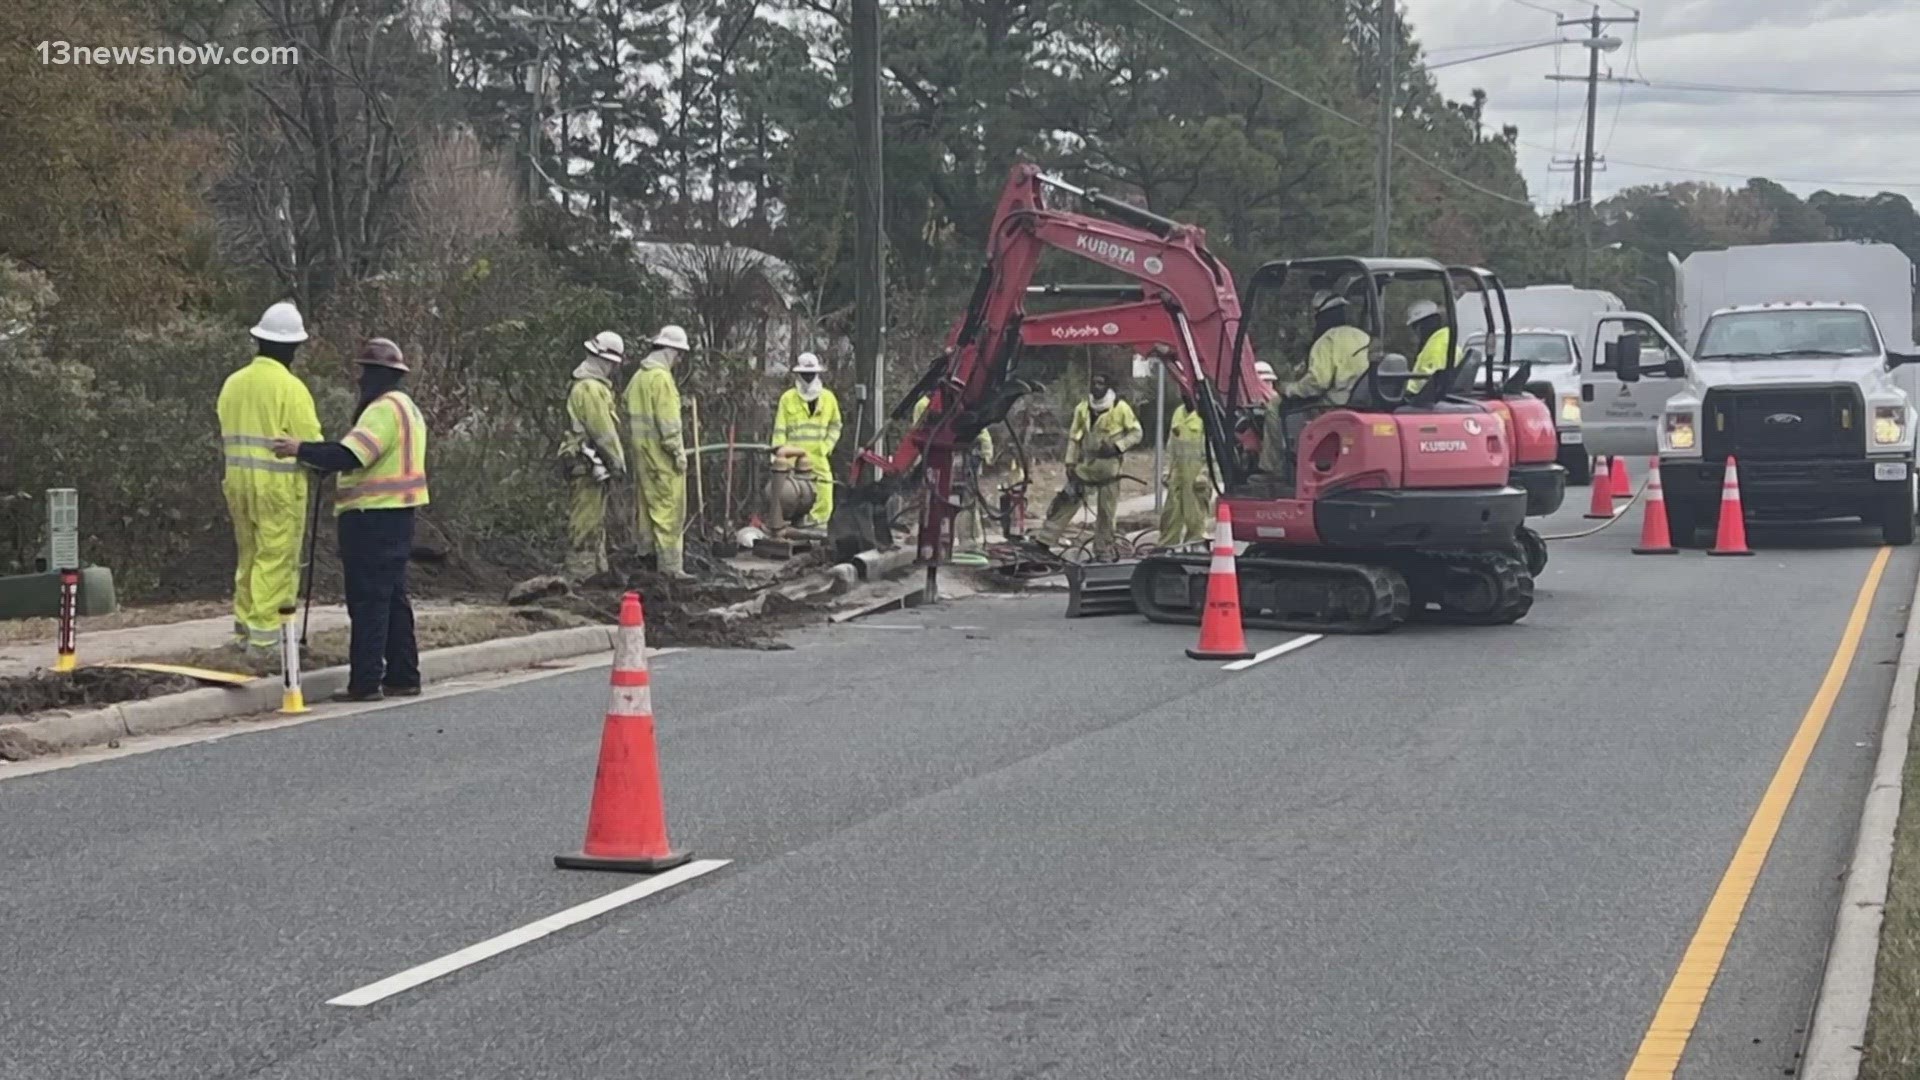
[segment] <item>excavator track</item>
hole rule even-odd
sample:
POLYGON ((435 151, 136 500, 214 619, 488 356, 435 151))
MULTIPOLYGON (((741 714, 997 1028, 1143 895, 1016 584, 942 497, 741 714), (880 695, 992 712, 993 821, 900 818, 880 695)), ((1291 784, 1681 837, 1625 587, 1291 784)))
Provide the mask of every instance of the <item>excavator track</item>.
MULTIPOLYGON (((1349 634, 1384 633, 1408 619, 1413 611, 1413 594, 1405 577, 1394 567, 1345 562, 1262 557, 1251 553, 1236 560, 1242 623, 1250 628, 1349 634)), ((1135 607, 1152 622, 1197 625, 1204 606, 1210 557, 1204 553, 1155 555, 1140 561, 1130 582, 1135 607)))
POLYGON ((1417 622, 1460 625, 1508 625, 1524 617, 1533 605, 1534 581, 1526 565, 1515 556, 1503 553, 1415 553, 1405 557, 1401 565, 1414 595, 1412 618, 1417 622))

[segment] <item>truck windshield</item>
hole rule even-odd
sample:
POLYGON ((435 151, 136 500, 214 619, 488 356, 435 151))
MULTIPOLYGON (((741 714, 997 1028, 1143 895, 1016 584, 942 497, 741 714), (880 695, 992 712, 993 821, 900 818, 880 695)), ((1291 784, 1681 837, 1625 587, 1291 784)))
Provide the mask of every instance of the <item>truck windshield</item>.
POLYGON ((1800 308, 1721 313, 1711 317, 1703 330, 1696 359, 1755 359, 1818 356, 1871 356, 1879 353, 1878 341, 1869 316, 1861 311, 1800 308))
MULTIPOLYGON (((1530 363, 1536 366, 1572 364, 1574 359, 1568 337, 1560 334, 1520 332, 1514 335, 1512 358, 1515 363, 1530 363)), ((1501 340, 1496 334, 1491 343, 1491 352, 1497 362, 1501 352, 1501 340)), ((1475 335, 1469 341, 1469 348, 1479 348, 1486 344, 1485 335, 1475 335)))

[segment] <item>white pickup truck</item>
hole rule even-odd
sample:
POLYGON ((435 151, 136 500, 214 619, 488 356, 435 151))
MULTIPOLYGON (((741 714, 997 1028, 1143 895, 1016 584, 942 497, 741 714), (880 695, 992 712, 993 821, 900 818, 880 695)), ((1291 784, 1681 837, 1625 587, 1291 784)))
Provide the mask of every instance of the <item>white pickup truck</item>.
MULTIPOLYGON (((1567 470, 1568 483, 1583 484, 1591 481, 1591 461, 1585 445, 1580 393, 1581 347, 1573 331, 1548 327, 1526 327, 1513 330, 1512 366, 1532 365, 1525 391, 1548 402, 1555 415, 1556 432, 1560 448, 1557 462, 1567 470)), ((1466 340, 1467 351, 1500 358, 1505 354, 1497 333, 1489 349, 1488 334, 1476 333, 1466 340)), ((1496 371, 1496 379, 1503 380, 1508 372, 1496 371)))
POLYGON ((1794 520, 1855 517, 1879 526, 1887 544, 1911 544, 1917 515, 1915 460, 1916 412, 1893 371, 1920 358, 1890 349, 1871 311, 1861 303, 1793 302, 1727 306, 1708 316, 1691 358, 1661 332, 1666 355, 1650 368, 1638 334, 1608 345, 1618 386, 1644 403, 1661 398, 1657 445, 1673 542, 1685 547, 1716 520, 1727 459, 1739 462, 1742 500, 1749 517, 1794 520))

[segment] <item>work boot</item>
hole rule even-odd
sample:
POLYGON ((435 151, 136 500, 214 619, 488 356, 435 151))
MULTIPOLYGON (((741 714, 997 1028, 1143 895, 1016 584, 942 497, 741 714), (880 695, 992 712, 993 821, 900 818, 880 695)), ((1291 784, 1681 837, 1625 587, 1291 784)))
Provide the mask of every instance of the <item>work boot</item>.
POLYGON ((356 691, 349 688, 338 691, 331 695, 330 700, 339 703, 363 703, 383 700, 385 694, 381 688, 377 687, 368 691, 356 691))
POLYGON ((382 689, 384 696, 393 697, 411 698, 420 696, 422 692, 422 687, 418 685, 406 686, 399 686, 387 684, 383 684, 382 689))

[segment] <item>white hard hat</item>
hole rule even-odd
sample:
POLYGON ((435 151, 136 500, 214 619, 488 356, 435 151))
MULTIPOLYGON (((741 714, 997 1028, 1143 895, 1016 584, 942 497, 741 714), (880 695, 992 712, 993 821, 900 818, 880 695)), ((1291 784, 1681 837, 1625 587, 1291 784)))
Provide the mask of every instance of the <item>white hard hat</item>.
POLYGON ((817 355, 811 352, 803 352, 798 357, 792 370, 796 373, 818 373, 823 372, 824 368, 822 363, 817 355))
POLYGON ((592 339, 584 343, 585 350, 597 357, 618 363, 624 361, 624 340, 617 332, 604 331, 599 333, 592 339))
POLYGON ((1337 293, 1322 289, 1313 296, 1311 306, 1313 314, 1319 314, 1336 307, 1345 306, 1348 302, 1345 297, 1337 293))
POLYGON ((677 325, 667 325, 662 328, 652 340, 651 345, 676 349, 684 352, 689 352, 691 347, 687 333, 683 328, 677 325))
POLYGON ((1442 311, 1438 304, 1430 300, 1422 299, 1410 304, 1406 311, 1405 321, 1407 326, 1411 326, 1427 318, 1441 315, 1442 311))
POLYGON ((1270 363, 1262 360, 1255 362, 1254 369, 1256 374, 1260 379, 1270 381, 1277 380, 1277 373, 1270 363))
POLYGON ((268 307, 251 331, 252 336, 260 340, 284 343, 299 343, 308 339, 302 316, 296 306, 291 301, 282 301, 268 307))

